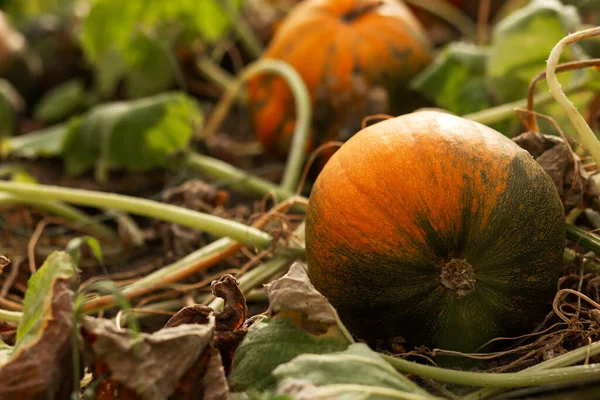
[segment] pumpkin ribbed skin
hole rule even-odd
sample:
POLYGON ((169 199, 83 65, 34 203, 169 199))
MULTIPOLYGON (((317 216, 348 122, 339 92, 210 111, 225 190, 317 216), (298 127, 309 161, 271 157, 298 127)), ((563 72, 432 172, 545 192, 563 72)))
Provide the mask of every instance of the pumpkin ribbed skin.
MULTIPOLYGON (((348 117, 355 117, 359 103, 365 100, 366 90, 374 85, 380 85, 390 92, 390 99, 397 99, 399 90, 431 61, 430 46, 426 33, 408 8, 401 2, 393 0, 308 0, 296 6, 281 24, 263 57, 283 60, 293 66, 303 79, 310 94, 318 126, 314 130, 319 137, 316 142, 322 142, 324 137, 329 135, 328 139, 333 139, 348 117)), ((270 75, 262 75, 250 80, 248 87, 248 101, 251 118, 259 140, 270 153, 277 154, 286 154, 295 124, 294 100, 286 84, 281 78, 270 75)))
POLYGON ((329 299, 351 331, 363 338, 402 336, 413 344, 470 352, 494 337, 525 333, 550 310, 565 246, 565 225, 562 205, 552 180, 527 152, 499 133, 483 125, 454 116, 432 111, 422 111, 384 121, 360 131, 335 153, 319 176, 311 193, 307 216, 306 245, 310 277, 315 287, 329 299))

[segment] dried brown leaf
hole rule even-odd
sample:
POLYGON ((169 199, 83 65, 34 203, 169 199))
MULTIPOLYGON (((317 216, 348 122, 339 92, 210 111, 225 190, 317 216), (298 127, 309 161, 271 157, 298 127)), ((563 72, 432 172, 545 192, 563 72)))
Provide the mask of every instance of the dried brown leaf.
POLYGON ((325 297, 316 290, 310 281, 306 272, 304 263, 296 262, 290 268, 287 274, 277 280, 264 286, 269 298, 270 304, 268 312, 271 316, 283 312, 290 313, 294 313, 300 316, 302 325, 306 330, 314 332, 319 332, 327 329, 331 326, 336 325, 336 317, 331 306, 325 297))
POLYGON ((52 291, 51 308, 51 313, 44 316, 45 323, 42 333, 38 340, 26 346, 16 348, 15 352, 11 357, 10 361, 0 367, 0 399, 68 399, 72 390, 72 328, 72 303, 73 293, 71 289, 72 282, 71 278, 55 279, 52 291))
POLYGON ((3 271, 3 268, 10 264, 10 260, 6 257, 5 256, 0 254, 0 275, 3 271))
POLYGON ((567 215, 572 209, 589 207, 595 210, 600 210, 600 201, 598 189, 594 181, 584 169, 578 156, 571 152, 568 145, 559 137, 540 134, 536 132, 526 132, 512 139, 520 146, 528 151, 552 179, 562 200, 565 211, 567 215))
POLYGON ((201 358, 197 360, 195 364, 186 374, 179 384, 176 392, 171 398, 171 400, 193 400, 197 399, 210 400, 229 400, 229 389, 220 353, 217 349, 210 347, 203 353, 201 358))
POLYGON ((216 313, 217 323, 217 331, 233 331, 239 329, 243 324, 247 317, 248 312, 245 297, 239 287, 235 278, 232 275, 226 274, 219 279, 211 283, 211 288, 215 296, 224 299, 224 307, 222 311, 216 313))
POLYGON ((176 389, 178 383, 201 356, 210 344, 215 328, 214 316, 210 315, 206 324, 185 324, 160 330, 152 334, 140 333, 138 337, 134 339, 130 331, 117 328, 113 322, 108 320, 85 317, 82 323, 86 336, 94 338, 88 351, 92 353, 94 358, 104 360, 111 372, 111 378, 128 388, 134 391, 144 400, 159 400, 167 399, 176 389))

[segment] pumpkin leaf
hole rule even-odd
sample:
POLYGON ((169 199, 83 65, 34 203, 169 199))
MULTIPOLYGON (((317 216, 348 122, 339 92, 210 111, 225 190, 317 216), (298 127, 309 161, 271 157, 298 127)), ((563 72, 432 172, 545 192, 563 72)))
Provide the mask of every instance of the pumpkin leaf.
POLYGON ((370 400, 394 399, 403 398, 403 393, 413 393, 412 399, 424 399, 433 398, 392 367, 366 345, 361 343, 351 344, 346 351, 327 354, 302 354, 290 361, 277 367, 273 372, 277 382, 279 393, 290 395, 297 399, 317 399, 336 398, 370 400))
POLYGON ((452 43, 439 54, 433 63, 424 70, 411 84, 413 88, 438 105, 457 115, 466 114, 484 109, 493 105, 493 101, 487 92, 485 68, 489 50, 481 47, 465 43, 452 43))
POLYGON ((72 115, 78 111, 84 108, 87 100, 85 89, 80 79, 74 79, 55 87, 45 94, 36 107, 34 111, 34 117, 49 123, 53 123, 64 119, 72 115))
MULTIPOLYGON (((576 7, 563 5, 559 0, 535 0, 526 6, 514 12, 501 21, 494 27, 492 35, 492 44, 487 68, 488 86, 501 103, 516 100, 526 96, 528 84, 535 75, 544 70, 547 57, 554 45, 568 33, 574 31, 581 23, 576 7)), ((565 61, 570 60, 573 52, 567 49, 565 53, 565 61)), ((568 82, 572 73, 561 74, 561 79, 568 82)))
POLYGON ((281 278, 264 286, 269 299, 270 306, 268 312, 272 316, 277 315, 280 317, 286 316, 293 320, 302 320, 302 328, 309 331, 315 330, 321 333, 327 331, 330 327, 337 326, 338 320, 334 310, 325 297, 316 290, 310 281, 306 272, 306 264, 296 262, 290 268, 287 274, 281 278))
MULTIPOLYGON (((215 43, 223 39, 231 30, 232 24, 222 2, 218 0, 180 0, 176 2, 152 2, 150 7, 145 0, 122 1, 118 0, 99 0, 94 2, 82 25, 81 44, 87 59, 94 65, 100 76, 99 83, 100 92, 105 95, 111 93, 121 79, 125 79, 125 90, 129 97, 140 97, 154 94, 169 88, 173 84, 175 76, 169 53, 174 43, 187 38, 193 40, 200 39, 208 43, 215 43)), ((243 2, 236 0, 232 2, 238 9, 243 2)))
POLYGON ((286 318, 271 318, 261 317, 251 325, 244 339, 237 349, 234 356, 231 374, 229 378, 230 383, 235 390, 244 391, 250 389, 262 390, 274 385, 275 379, 270 373, 279 365, 289 361, 300 354, 308 353, 315 354, 328 353, 345 349, 349 343, 338 338, 323 337, 313 336, 299 328, 286 318))
MULTIPOLYGON (((169 398, 176 390, 178 383, 198 361, 210 346, 215 327, 214 315, 210 315, 205 324, 186 324, 162 329, 152 334, 141 333, 134 337, 130 330, 117 328, 113 321, 88 317, 83 317, 82 326, 85 336, 89 339, 86 343, 86 354, 99 365, 105 365, 111 373, 111 379, 140 396, 141 399, 158 400, 169 398)), ((205 365, 212 365, 212 368, 218 368, 219 357, 211 363, 210 359, 214 353, 208 353, 209 357, 200 361, 205 365)), ((211 369, 211 374, 218 373, 211 369)), ((219 356, 217 351, 215 357, 219 356)))
POLYGON ((264 390, 274 385, 276 379, 270 374, 275 367, 292 359, 297 355, 307 353, 315 354, 328 353, 345 349, 352 339, 344 335, 345 330, 329 302, 311 284, 305 269, 305 264, 298 262, 292 265, 286 275, 265 286, 270 302, 268 317, 260 317, 249 327, 245 337, 234 353, 230 383, 234 389, 242 391, 249 390, 264 390))
POLYGON ((62 150, 67 172, 73 175, 82 174, 94 166, 98 169, 104 171, 111 169, 124 168, 133 171, 144 171, 165 165, 168 157, 185 148, 192 134, 193 124, 202 117, 196 102, 185 94, 174 92, 128 102, 119 102, 104 104, 93 108, 78 122, 72 125, 64 141, 62 150))
POLYGON ((63 252, 53 252, 38 271, 30 278, 23 304, 23 317, 17 329, 16 344, 9 350, 5 344, 0 344, 0 398, 32 399, 37 398, 68 398, 72 388, 71 339, 73 302, 72 282, 76 270, 67 254, 63 252))
POLYGON ((0 139, 1 139, 11 136, 15 130, 17 113, 22 112, 25 108, 25 103, 21 96, 11 83, 4 79, 0 79, 0 139))
POLYGON ((69 123, 63 123, 46 128, 23 135, 13 137, 2 142, 1 147, 1 153, 10 154, 24 158, 53 157, 59 156, 62 152, 63 141, 67 135, 69 128, 69 123))

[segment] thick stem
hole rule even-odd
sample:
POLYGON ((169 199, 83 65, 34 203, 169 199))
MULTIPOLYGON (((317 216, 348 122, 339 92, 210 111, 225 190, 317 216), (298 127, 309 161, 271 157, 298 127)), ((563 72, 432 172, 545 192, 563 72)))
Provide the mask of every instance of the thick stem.
MULTIPOLYGON (((515 109, 520 108, 526 108, 528 99, 524 98, 513 102, 500 105, 476 112, 468 114, 462 116, 463 118, 478 122, 483 124, 488 125, 503 121, 507 119, 515 116, 515 109)), ((591 82, 591 76, 580 80, 572 84, 565 88, 564 93, 574 93, 586 89, 586 86, 591 82)), ((540 106, 552 103, 554 99, 550 93, 541 93, 533 97, 537 106, 540 106)))
MULTIPOLYGON (((298 256, 282 255, 278 255, 246 273, 237 279, 240 288, 245 295, 260 284, 266 282, 270 278, 284 271, 285 267, 289 266, 298 256)), ((213 299, 209 304, 214 310, 218 310, 222 308, 224 304, 223 299, 213 297, 213 299)), ((294 232, 298 239, 304 241, 305 235, 305 224, 303 223, 297 227, 294 232)))
POLYGON ((19 323, 21 320, 23 314, 24 313, 15 311, 11 311, 0 309, 0 321, 9 322, 19 323))
POLYGON ((600 254, 600 237, 593 233, 580 228, 573 225, 567 224, 566 231, 566 238, 598 254, 600 254))
POLYGON ((196 66, 201 74, 209 81, 217 86, 224 91, 228 91, 234 83, 234 78, 227 72, 214 62, 208 57, 204 55, 201 55, 196 58, 196 66))
MULTIPOLYGON (((142 295, 188 276, 204 268, 205 265, 214 265, 214 263, 226 258, 239 249, 240 245, 228 238, 222 238, 192 253, 172 264, 162 268, 138 280, 122 289, 121 294, 124 298, 131 299, 142 295)), ((104 295, 87 301, 84 308, 85 312, 92 313, 112 306, 116 304, 116 299, 111 295, 104 295)))
POLYGON ((423 9, 447 22, 464 36, 468 39, 474 39, 477 35, 477 28, 474 22, 465 14, 459 9, 454 6, 450 3, 444 0, 405 0, 405 2, 419 8, 423 9))
POLYGON ((246 68, 232 86, 226 92, 217 105, 211 119, 207 123, 201 134, 204 138, 213 136, 226 116, 237 95, 246 81, 257 74, 266 73, 276 74, 286 81, 290 88, 296 103, 296 123, 289 155, 281 185, 282 190, 294 191, 301 173, 306 145, 309 138, 312 113, 310 97, 302 78, 290 65, 280 60, 262 59, 246 68))
POLYGON ((400 359, 387 355, 381 354, 381 357, 399 371, 445 382, 467 386, 471 386, 495 388, 505 388, 535 386, 586 379, 596 377, 600 374, 600 364, 583 365, 539 371, 535 371, 527 373, 520 372, 514 373, 494 373, 472 372, 453 370, 430 366, 400 359))
MULTIPOLYGON (((587 68, 600 65, 600 59, 596 59, 586 60, 564 63, 558 66, 557 67, 555 72, 559 73, 583 68, 587 68)), ((527 106, 527 110, 533 111, 534 107, 535 93, 535 89, 537 82, 546 78, 546 72, 544 71, 533 78, 528 87, 527 106)), ((529 126, 527 128, 535 132, 539 131, 534 113, 528 113, 528 122, 529 126)))
POLYGON ((53 214, 64 218, 79 225, 88 229, 92 233, 104 238, 116 240, 119 237, 109 227, 99 222, 95 221, 89 216, 79 210, 68 205, 53 201, 49 201, 43 198, 30 196, 25 196, 7 193, 0 193, 0 204, 23 204, 35 206, 48 211, 53 214))
MULTIPOLYGON (((582 361, 589 357, 592 357, 600 354, 600 342, 596 342, 588 346, 582 347, 549 360, 545 361, 517 373, 525 375, 532 372, 544 371, 554 368, 566 367, 582 361)), ((502 390, 491 388, 485 388, 478 391, 474 392, 460 398, 460 400, 477 400, 482 399, 502 391, 502 390)))
POLYGON ((582 143, 586 148, 596 163, 600 166, 600 143, 585 119, 563 92, 555 73, 562 52, 567 45, 583 39, 589 38, 593 36, 600 35, 600 27, 593 28, 571 34, 567 36, 557 43, 551 52, 547 62, 546 77, 551 93, 564 110, 577 132, 582 143))
POLYGON ((261 196, 272 193, 278 201, 282 201, 294 196, 294 192, 289 190, 284 189, 269 181, 248 173, 220 160, 210 157, 192 152, 188 152, 183 161, 183 165, 191 169, 196 170, 213 179, 218 179, 229 188, 245 193, 249 193, 261 196))
POLYGON ((145 216, 203 230, 214 235, 222 237, 229 237, 243 244, 266 249, 271 243, 272 237, 266 233, 254 228, 230 220, 168 204, 150 200, 117 194, 34 184, 28 184, 0 181, 0 191, 26 196, 43 198, 49 200, 58 200, 80 205, 102 208, 113 209, 129 212, 133 214, 145 216))

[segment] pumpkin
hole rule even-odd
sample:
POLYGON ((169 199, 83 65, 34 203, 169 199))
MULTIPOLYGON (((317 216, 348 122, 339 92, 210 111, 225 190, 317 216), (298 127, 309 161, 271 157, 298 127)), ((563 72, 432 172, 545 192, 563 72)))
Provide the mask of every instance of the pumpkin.
POLYGON ((471 352, 494 337, 520 334, 533 327, 550 309, 559 274, 565 242, 565 224, 562 203, 551 179, 526 151, 499 133, 481 124, 436 111, 420 111, 381 122, 360 131, 337 151, 321 171, 311 193, 307 212, 306 247, 310 278, 315 287, 329 299, 350 331, 367 340, 402 336, 411 344, 471 352))
MULTIPOLYGON (((403 2, 391 0, 308 0, 297 5, 281 24, 263 57, 282 60, 293 66, 303 79, 309 92, 314 110, 313 132, 318 135, 313 145, 329 140, 339 139, 338 132, 347 125, 350 118, 355 126, 363 117, 376 112, 390 112, 398 109, 398 100, 406 100, 406 96, 401 94, 407 82, 431 61, 430 44, 423 29, 403 2), (382 100, 379 92, 368 92, 372 87, 385 88, 386 98, 382 100), (386 106, 391 103, 392 111, 386 106)), ((287 152, 295 125, 295 111, 294 100, 287 84, 280 78, 266 73, 251 79, 248 85, 248 102, 251 119, 259 140, 270 153, 283 155, 287 152)), ((358 130, 353 126, 346 131, 354 133, 358 130)))

